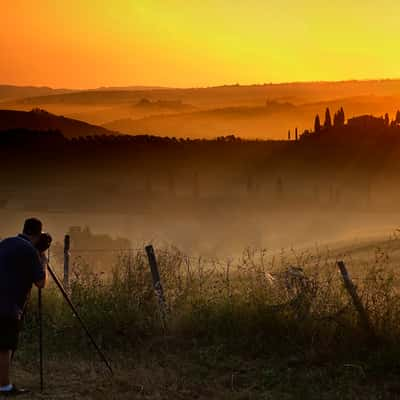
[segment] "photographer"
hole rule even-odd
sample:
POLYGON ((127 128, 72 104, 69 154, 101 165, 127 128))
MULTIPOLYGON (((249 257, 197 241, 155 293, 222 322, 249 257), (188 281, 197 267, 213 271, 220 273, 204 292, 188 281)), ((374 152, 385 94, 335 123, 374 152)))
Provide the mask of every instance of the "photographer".
POLYGON ((22 316, 32 288, 33 283, 39 288, 45 287, 46 277, 46 262, 44 252, 49 246, 51 242, 51 236, 42 233, 42 222, 34 217, 25 221, 23 233, 15 237, 7 238, 0 242, 0 396, 11 396, 26 393, 26 390, 18 389, 11 383, 9 374, 12 354, 17 348, 22 316))

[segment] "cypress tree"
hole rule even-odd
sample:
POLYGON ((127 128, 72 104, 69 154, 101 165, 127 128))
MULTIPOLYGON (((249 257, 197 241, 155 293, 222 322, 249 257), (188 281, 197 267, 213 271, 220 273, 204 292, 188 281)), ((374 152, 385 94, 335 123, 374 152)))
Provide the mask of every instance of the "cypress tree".
POLYGON ((345 122, 345 115, 343 107, 341 107, 340 110, 340 125, 343 126, 344 126, 345 122))
POLYGON ((324 128, 327 129, 331 128, 332 127, 332 123, 331 116, 329 108, 327 108, 325 113, 325 117, 324 128))
POLYGON ((334 114, 333 125, 335 127, 340 127, 344 126, 345 122, 345 116, 343 108, 342 107, 334 114))
POLYGON ((321 127, 320 118, 318 114, 317 114, 315 118, 314 125, 314 129, 315 133, 319 133, 321 131, 321 127))
POLYGON ((339 112, 338 110, 338 112, 334 114, 333 122, 333 126, 335 127, 339 126, 340 123, 339 122, 340 117, 339 112))

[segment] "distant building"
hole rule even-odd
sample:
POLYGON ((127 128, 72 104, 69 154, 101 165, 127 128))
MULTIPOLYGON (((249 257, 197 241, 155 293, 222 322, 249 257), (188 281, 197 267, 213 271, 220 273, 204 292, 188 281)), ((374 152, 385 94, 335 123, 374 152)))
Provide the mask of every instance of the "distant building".
POLYGON ((385 127, 385 119, 381 117, 375 117, 371 115, 361 115, 363 116, 359 116, 352 118, 348 119, 348 126, 352 128, 361 129, 380 129, 385 127))

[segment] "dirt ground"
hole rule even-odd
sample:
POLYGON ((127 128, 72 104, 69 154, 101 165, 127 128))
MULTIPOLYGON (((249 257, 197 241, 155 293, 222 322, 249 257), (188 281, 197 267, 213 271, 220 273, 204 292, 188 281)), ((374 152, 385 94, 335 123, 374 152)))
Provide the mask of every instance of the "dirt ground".
POLYGON ((220 355, 214 351, 200 350, 195 354, 156 354, 145 358, 131 354, 129 359, 122 357, 113 360, 114 376, 112 377, 98 360, 75 360, 67 356, 45 362, 45 389, 40 394, 38 360, 27 363, 17 361, 14 367, 15 382, 21 387, 29 388, 33 393, 18 398, 37 399, 85 399, 89 400, 112 399, 147 399, 151 400, 188 399, 242 400, 261 399, 285 400, 298 399, 358 399, 363 400, 400 399, 400 375, 379 371, 372 371, 362 364, 353 364, 339 363, 334 366, 327 364, 305 364, 297 358, 279 359, 244 360, 239 357, 220 355))
POLYGON ((17 370, 15 374, 15 381, 20 387, 29 388, 33 393, 19 398, 36 399, 85 399, 89 400, 106 399, 200 399, 257 398, 252 396, 248 390, 249 397, 236 396, 232 397, 235 377, 226 376, 223 383, 209 381, 210 384, 195 382, 188 381, 186 375, 166 365, 151 363, 151 365, 142 364, 135 366, 114 365, 114 377, 110 375, 101 365, 86 361, 72 362, 53 362, 46 364, 44 392, 40 393, 39 378, 39 371, 37 365, 17 365, 17 370))

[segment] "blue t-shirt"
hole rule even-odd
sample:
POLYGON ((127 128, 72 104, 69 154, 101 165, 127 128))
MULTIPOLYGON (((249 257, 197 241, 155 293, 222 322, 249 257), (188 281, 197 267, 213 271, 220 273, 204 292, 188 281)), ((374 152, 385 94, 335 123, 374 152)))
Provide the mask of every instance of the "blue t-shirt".
POLYGON ((18 236, 5 239, 0 242, 0 316, 10 317, 20 319, 29 296, 33 283, 41 281, 45 278, 45 270, 40 260, 38 252, 28 238, 23 235, 18 236))

